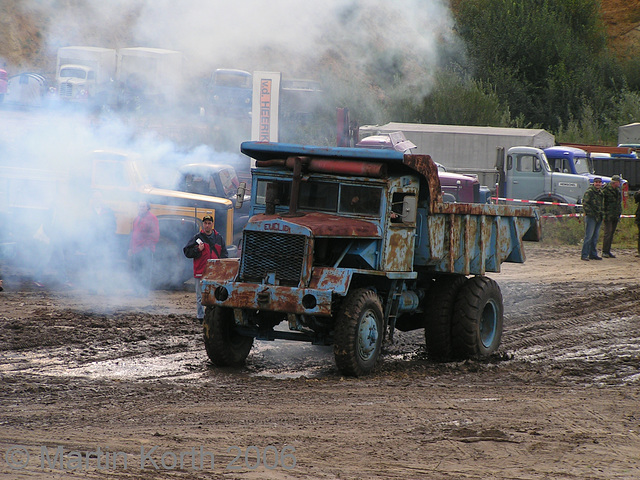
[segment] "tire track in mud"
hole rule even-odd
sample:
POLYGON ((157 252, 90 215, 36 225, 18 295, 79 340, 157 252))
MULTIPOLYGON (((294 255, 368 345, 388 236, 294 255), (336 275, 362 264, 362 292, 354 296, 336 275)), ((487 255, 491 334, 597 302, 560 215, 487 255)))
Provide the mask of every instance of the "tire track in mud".
POLYGON ((513 284, 504 288, 509 291, 507 298, 511 298, 509 305, 505 305, 505 323, 502 348, 516 361, 558 370, 561 377, 596 383, 635 383, 640 381, 638 373, 640 362, 640 286, 634 285, 624 287, 576 282, 550 284, 546 286, 519 284, 513 284))

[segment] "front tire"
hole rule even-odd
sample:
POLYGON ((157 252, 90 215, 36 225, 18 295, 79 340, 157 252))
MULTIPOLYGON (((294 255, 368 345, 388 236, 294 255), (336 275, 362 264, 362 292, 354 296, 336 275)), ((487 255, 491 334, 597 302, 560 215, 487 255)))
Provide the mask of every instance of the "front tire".
POLYGON ((205 316, 203 324, 203 332, 205 347, 208 356, 212 363, 217 366, 239 366, 243 365, 253 345, 253 337, 249 337, 241 335, 237 332, 232 309, 220 307, 207 307, 205 311, 205 316))
POLYGON ((452 328, 452 345, 454 355, 459 358, 480 357, 486 357, 496 351, 500 344, 503 325, 503 303, 499 285, 493 280, 484 276, 477 276, 468 279, 460 289, 454 309, 452 328))
POLYGON ((354 291, 348 295, 337 316, 334 343, 334 354, 337 367, 343 374, 353 376, 360 376, 368 374, 374 369, 380 354, 384 331, 382 307, 379 297, 373 290, 362 288, 354 291))

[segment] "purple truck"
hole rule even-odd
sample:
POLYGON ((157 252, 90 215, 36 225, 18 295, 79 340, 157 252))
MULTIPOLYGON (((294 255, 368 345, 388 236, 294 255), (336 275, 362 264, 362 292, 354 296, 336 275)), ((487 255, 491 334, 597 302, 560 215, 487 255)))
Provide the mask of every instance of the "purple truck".
MULTIPOLYGON (((473 175, 465 175, 447 172, 445 167, 441 164, 436 162, 442 190, 444 202, 471 203, 489 203, 491 195, 488 188, 481 186, 477 176, 473 175)), ((356 144, 357 148, 391 149, 405 153, 409 153, 412 149, 417 147, 411 141, 407 140, 402 132, 395 132, 390 134, 373 135, 365 138, 356 144)))

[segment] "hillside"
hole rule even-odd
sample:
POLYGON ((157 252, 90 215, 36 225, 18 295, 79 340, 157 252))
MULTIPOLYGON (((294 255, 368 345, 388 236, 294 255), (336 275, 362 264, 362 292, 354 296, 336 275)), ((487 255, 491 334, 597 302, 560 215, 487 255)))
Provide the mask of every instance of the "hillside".
POLYGON ((624 56, 630 55, 636 53, 640 50, 640 0, 601 0, 603 17, 606 24, 609 36, 611 48, 615 50, 619 55, 624 56))

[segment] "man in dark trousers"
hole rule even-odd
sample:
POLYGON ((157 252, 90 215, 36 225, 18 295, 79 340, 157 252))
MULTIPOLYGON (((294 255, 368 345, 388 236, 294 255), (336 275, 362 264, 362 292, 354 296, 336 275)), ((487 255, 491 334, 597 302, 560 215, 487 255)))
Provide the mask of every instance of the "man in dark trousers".
POLYGON ((602 189, 603 197, 603 226, 604 230, 602 256, 609 258, 615 258, 611 251, 611 246, 613 239, 622 211, 622 194, 620 188, 621 179, 619 175, 614 175, 609 183, 602 189))
POLYGON ((205 215, 202 220, 203 226, 199 233, 192 237, 183 249, 185 256, 193 259, 193 269, 195 281, 195 285, 197 308, 197 321, 202 323, 204 319, 204 308, 201 303, 202 297, 201 281, 206 267, 207 261, 211 259, 228 258, 228 253, 226 248, 224 238, 214 228, 213 216, 209 215, 205 215))
POLYGON ((581 255, 581 259, 586 261, 593 260, 602 260, 602 257, 598 256, 597 251, 597 244, 601 225, 603 217, 603 197, 601 189, 602 183, 601 177, 595 177, 593 183, 586 191, 583 198, 583 207, 585 222, 585 235, 581 255))

